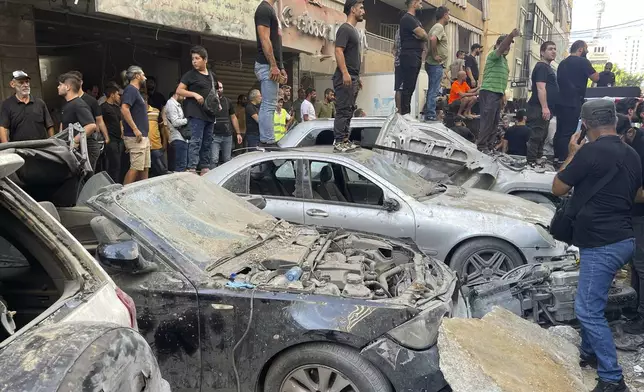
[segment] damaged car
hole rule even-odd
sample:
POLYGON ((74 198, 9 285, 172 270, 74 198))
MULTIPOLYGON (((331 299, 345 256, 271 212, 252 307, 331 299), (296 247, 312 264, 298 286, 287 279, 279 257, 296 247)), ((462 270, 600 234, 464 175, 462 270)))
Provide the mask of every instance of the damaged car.
MULTIPOLYGON (((552 167, 532 168, 526 166, 526 157, 517 157, 497 152, 488 154, 480 152, 475 145, 440 123, 435 122, 425 123, 407 119, 402 116, 395 114, 389 118, 377 117, 353 118, 351 122, 351 139, 360 143, 363 148, 374 149, 410 170, 429 180, 446 184, 485 190, 514 195, 553 208, 560 200, 551 193, 552 182, 556 173, 552 167)), ((277 144, 282 148, 305 147, 319 145, 331 145, 333 141, 333 121, 323 119, 301 123, 287 133, 277 144)))
POLYGON ((442 317, 468 316, 455 273, 443 263, 422 253, 412 242, 339 229, 297 226, 278 220, 217 185, 198 176, 182 172, 125 186, 109 185, 86 203, 99 214, 90 222, 98 242, 97 255, 101 263, 138 305, 139 327, 156 351, 160 365, 175 390, 248 391, 280 392, 295 391, 438 391, 447 386, 438 367, 437 334, 442 317))
POLYGON ((444 261, 472 286, 502 277, 509 271, 524 264, 576 259, 574 252, 569 252, 566 244, 554 240, 547 229, 553 213, 550 209, 517 197, 477 189, 454 186, 429 181, 373 151, 361 149, 348 153, 333 153, 331 145, 273 151, 267 153, 257 152, 245 153, 211 171, 204 177, 239 195, 262 196, 266 201, 265 211, 276 217, 300 224, 328 226, 368 232, 400 238, 412 238, 424 253, 444 261))
MULTIPOLYGON (((0 390, 9 392, 36 391, 86 391, 90 392, 111 391, 126 391, 169 392, 169 385, 161 376, 157 362, 149 345, 137 331, 136 309, 131 297, 121 290, 84 248, 59 222, 57 210, 51 202, 37 203, 9 178, 19 173, 23 179, 32 174, 54 181, 57 172, 46 167, 34 165, 42 157, 38 149, 29 149, 30 165, 16 153, 16 144, 4 144, 0 156, 0 296, 0 390)), ((39 146, 68 157, 70 162, 76 158, 58 142, 46 140, 26 143, 34 147, 39 146)))

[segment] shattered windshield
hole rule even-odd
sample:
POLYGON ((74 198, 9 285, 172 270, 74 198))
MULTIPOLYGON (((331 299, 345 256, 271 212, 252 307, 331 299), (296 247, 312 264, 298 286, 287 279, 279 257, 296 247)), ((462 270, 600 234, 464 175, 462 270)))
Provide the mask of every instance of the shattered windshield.
POLYGON ((245 230, 249 224, 257 225, 275 219, 224 189, 213 183, 193 174, 174 174, 124 188, 115 199, 117 204, 160 236, 190 260, 203 269, 212 261, 228 255, 243 244, 256 239, 245 230))

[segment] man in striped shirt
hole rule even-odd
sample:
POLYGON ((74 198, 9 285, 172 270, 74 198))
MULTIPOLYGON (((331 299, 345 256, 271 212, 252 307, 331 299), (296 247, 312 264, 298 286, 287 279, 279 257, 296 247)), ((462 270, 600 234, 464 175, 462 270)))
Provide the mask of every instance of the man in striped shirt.
POLYGON ((480 114, 480 123, 477 144, 479 150, 492 150, 496 135, 501 113, 501 106, 507 85, 509 73, 508 63, 506 57, 515 38, 520 35, 519 30, 515 29, 508 35, 502 35, 497 39, 494 50, 487 56, 479 98, 480 114))

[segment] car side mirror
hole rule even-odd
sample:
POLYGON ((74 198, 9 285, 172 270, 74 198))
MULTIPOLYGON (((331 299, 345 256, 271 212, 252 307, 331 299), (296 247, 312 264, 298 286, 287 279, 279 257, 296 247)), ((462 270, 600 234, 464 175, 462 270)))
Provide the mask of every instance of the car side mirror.
POLYGON ((134 241, 125 241, 112 244, 103 244, 98 246, 97 252, 100 263, 110 269, 121 272, 136 273, 141 273, 150 272, 156 270, 156 265, 147 261, 141 257, 138 244, 134 241))
POLYGON ((383 205, 384 209, 389 212, 394 212, 399 210, 400 208, 400 204, 398 200, 391 198, 393 199, 388 199, 384 200, 383 205))

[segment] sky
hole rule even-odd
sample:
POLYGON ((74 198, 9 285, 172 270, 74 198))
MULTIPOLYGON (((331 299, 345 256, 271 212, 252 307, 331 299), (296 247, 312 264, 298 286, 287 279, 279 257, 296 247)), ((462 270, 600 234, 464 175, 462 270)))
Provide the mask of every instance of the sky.
MULTIPOLYGON (((643 0, 605 0, 605 11, 602 18, 602 26, 611 26, 640 19, 644 19, 644 6, 637 4, 643 0)), ((596 26, 597 14, 595 5, 597 0, 574 0, 573 5, 572 27, 573 37, 577 36, 573 32, 595 29, 596 26)), ((644 20, 636 28, 612 30, 611 33, 621 35, 627 33, 644 35, 644 20)))

